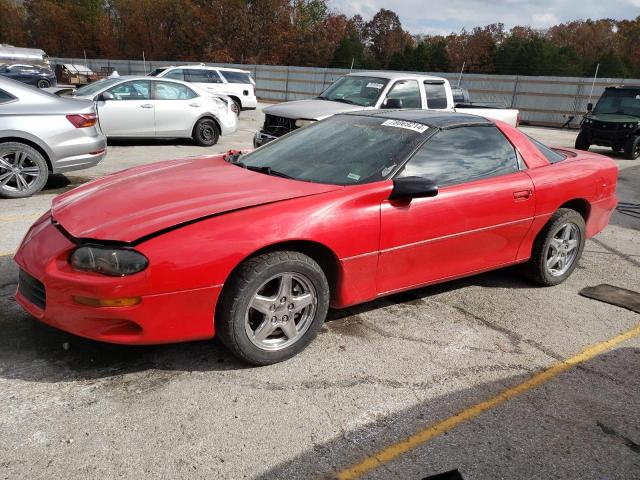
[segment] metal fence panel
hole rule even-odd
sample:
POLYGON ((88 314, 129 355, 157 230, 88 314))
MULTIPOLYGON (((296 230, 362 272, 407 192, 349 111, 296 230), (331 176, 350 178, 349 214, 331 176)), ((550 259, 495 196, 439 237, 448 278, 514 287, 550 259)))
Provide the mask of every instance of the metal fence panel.
MULTIPOLYGON (((521 111, 521 121, 534 125, 561 126, 568 122, 571 127, 578 127, 588 102, 595 102, 607 86, 619 84, 640 84, 640 80, 613 78, 600 78, 595 81, 591 95, 593 78, 466 74, 461 77, 460 85, 469 90, 472 101, 502 104, 508 107, 517 108, 521 111)), ((256 94, 260 99, 268 101, 285 101, 311 98, 319 94, 338 78, 348 73, 348 69, 240 64, 204 63, 209 66, 239 68, 251 72, 256 82, 256 94)), ((92 59, 87 59, 86 64, 96 72, 115 70, 121 75, 144 75, 156 68, 174 65, 196 65, 201 63, 192 62, 92 59)), ((458 85, 459 73, 419 72, 446 78, 454 85, 458 85)), ((52 63, 70 63, 85 64, 85 59, 69 58, 51 58, 52 63)))

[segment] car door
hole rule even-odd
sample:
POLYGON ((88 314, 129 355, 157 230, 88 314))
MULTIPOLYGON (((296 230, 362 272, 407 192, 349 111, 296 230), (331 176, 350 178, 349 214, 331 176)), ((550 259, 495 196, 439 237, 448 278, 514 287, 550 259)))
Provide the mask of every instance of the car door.
POLYGON ((151 97, 151 80, 132 80, 115 85, 106 91, 114 97, 108 100, 97 102, 100 126, 107 137, 155 137, 154 102, 151 97))
POLYGON ((207 69, 200 69, 194 68, 192 69, 185 69, 185 81, 196 84, 196 85, 209 91, 219 93, 223 91, 225 86, 221 78, 215 70, 207 69))
POLYGON ((197 119, 201 107, 202 101, 194 91, 185 85, 176 82, 154 81, 154 88, 155 120, 155 133, 157 137, 187 137, 191 135, 191 131, 197 119))
POLYGON ((381 210, 381 248, 377 284, 380 293, 388 293, 445 279, 490 269, 514 262, 520 243, 531 225, 534 213, 534 188, 530 177, 523 171, 514 148, 496 127, 490 125, 453 128, 439 131, 417 151, 399 174, 433 179, 439 186, 439 193, 433 198, 419 198, 408 201, 384 201, 381 210))

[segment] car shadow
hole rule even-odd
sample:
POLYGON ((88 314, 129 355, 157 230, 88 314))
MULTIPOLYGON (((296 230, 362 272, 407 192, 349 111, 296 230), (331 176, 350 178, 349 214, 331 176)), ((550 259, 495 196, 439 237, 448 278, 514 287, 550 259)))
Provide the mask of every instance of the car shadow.
MULTIPOLYGON (((108 146, 117 146, 121 147, 138 146, 186 146, 199 147, 192 139, 184 138, 161 138, 163 139, 145 138, 118 139, 108 138, 108 146)), ((204 149, 209 147, 201 147, 204 149)))
MULTIPOLYGON (((39 382, 55 382, 83 379, 95 379, 154 369, 177 371, 208 371, 246 369, 251 367, 235 359, 216 339, 178 344, 143 346, 132 346, 108 344, 81 338, 42 324, 21 309, 14 298, 17 283, 18 269, 10 256, 1 256, 0 261, 0 329, 3 333, 0 337, 0 377, 39 382), (42 365, 42 368, 29 368, 32 364, 42 365)), ((403 304, 448 291, 475 285, 497 288, 530 288, 531 285, 506 269, 395 295, 361 305, 341 310, 331 310, 327 319, 334 327, 341 321, 346 321, 353 316, 393 304, 403 304)))
MULTIPOLYGON (((464 478, 484 479, 617 478, 637 478, 637 459, 640 452, 637 436, 637 406, 640 401, 640 383, 635 373, 640 367, 640 348, 621 348, 600 355, 558 376, 552 380, 479 415, 422 444, 384 465, 380 465, 366 478, 387 479, 425 479, 429 476, 458 469, 464 478)), ((378 452, 460 412, 469 413, 469 408, 529 379, 537 369, 530 371, 437 396, 438 382, 413 387, 411 378, 399 379, 392 388, 405 389, 413 399, 412 388, 418 389, 420 398, 426 398, 401 411, 389 414, 367 414, 366 410, 348 420, 349 425, 333 419, 341 416, 326 404, 326 417, 318 421, 331 422, 337 436, 332 441, 314 444, 312 448, 254 478, 262 480, 293 478, 333 479, 343 469, 354 465, 378 452)), ((375 391, 382 396, 391 386, 379 383, 375 391)), ((370 409, 378 413, 380 401, 375 401, 370 409)), ((274 431, 274 444, 278 442, 274 431)))

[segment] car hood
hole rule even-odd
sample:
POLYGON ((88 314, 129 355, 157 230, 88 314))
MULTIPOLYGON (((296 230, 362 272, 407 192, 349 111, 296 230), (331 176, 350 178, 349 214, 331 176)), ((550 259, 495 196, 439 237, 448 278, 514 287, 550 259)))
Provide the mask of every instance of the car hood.
POLYGON ((637 122, 640 118, 640 117, 632 115, 620 114, 593 114, 587 117, 592 120, 596 120, 602 122, 620 123, 637 122))
POLYGON ((343 187, 285 179, 247 170, 224 161, 221 155, 160 162, 130 169, 93 181, 55 198, 52 207, 52 217, 66 231, 75 238, 124 242, 130 243, 161 231, 207 217, 259 205, 332 191, 343 187))
POLYGON ((266 114, 293 119, 299 119, 320 120, 329 116, 340 113, 364 110, 366 108, 358 105, 352 105, 334 101, 313 99, 309 100, 292 101, 270 106, 263 109, 264 113, 266 114))

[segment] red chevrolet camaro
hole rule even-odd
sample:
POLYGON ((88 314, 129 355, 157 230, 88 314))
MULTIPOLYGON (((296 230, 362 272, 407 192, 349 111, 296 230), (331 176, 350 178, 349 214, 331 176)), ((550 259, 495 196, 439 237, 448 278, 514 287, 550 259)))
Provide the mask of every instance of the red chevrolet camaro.
POLYGON ((563 282, 576 267, 586 239, 604 229, 616 204, 617 165, 607 157, 566 149, 550 149, 507 125, 468 115, 409 110, 364 112, 338 115, 299 130, 249 153, 176 160, 136 167, 95 181, 55 198, 51 209, 29 229, 14 259, 20 267, 17 300, 28 312, 47 324, 87 338, 123 344, 147 344, 188 341, 218 336, 236 356, 257 365, 279 362, 298 353, 317 335, 330 306, 341 308, 405 290, 519 263, 532 279, 545 286, 563 282))

